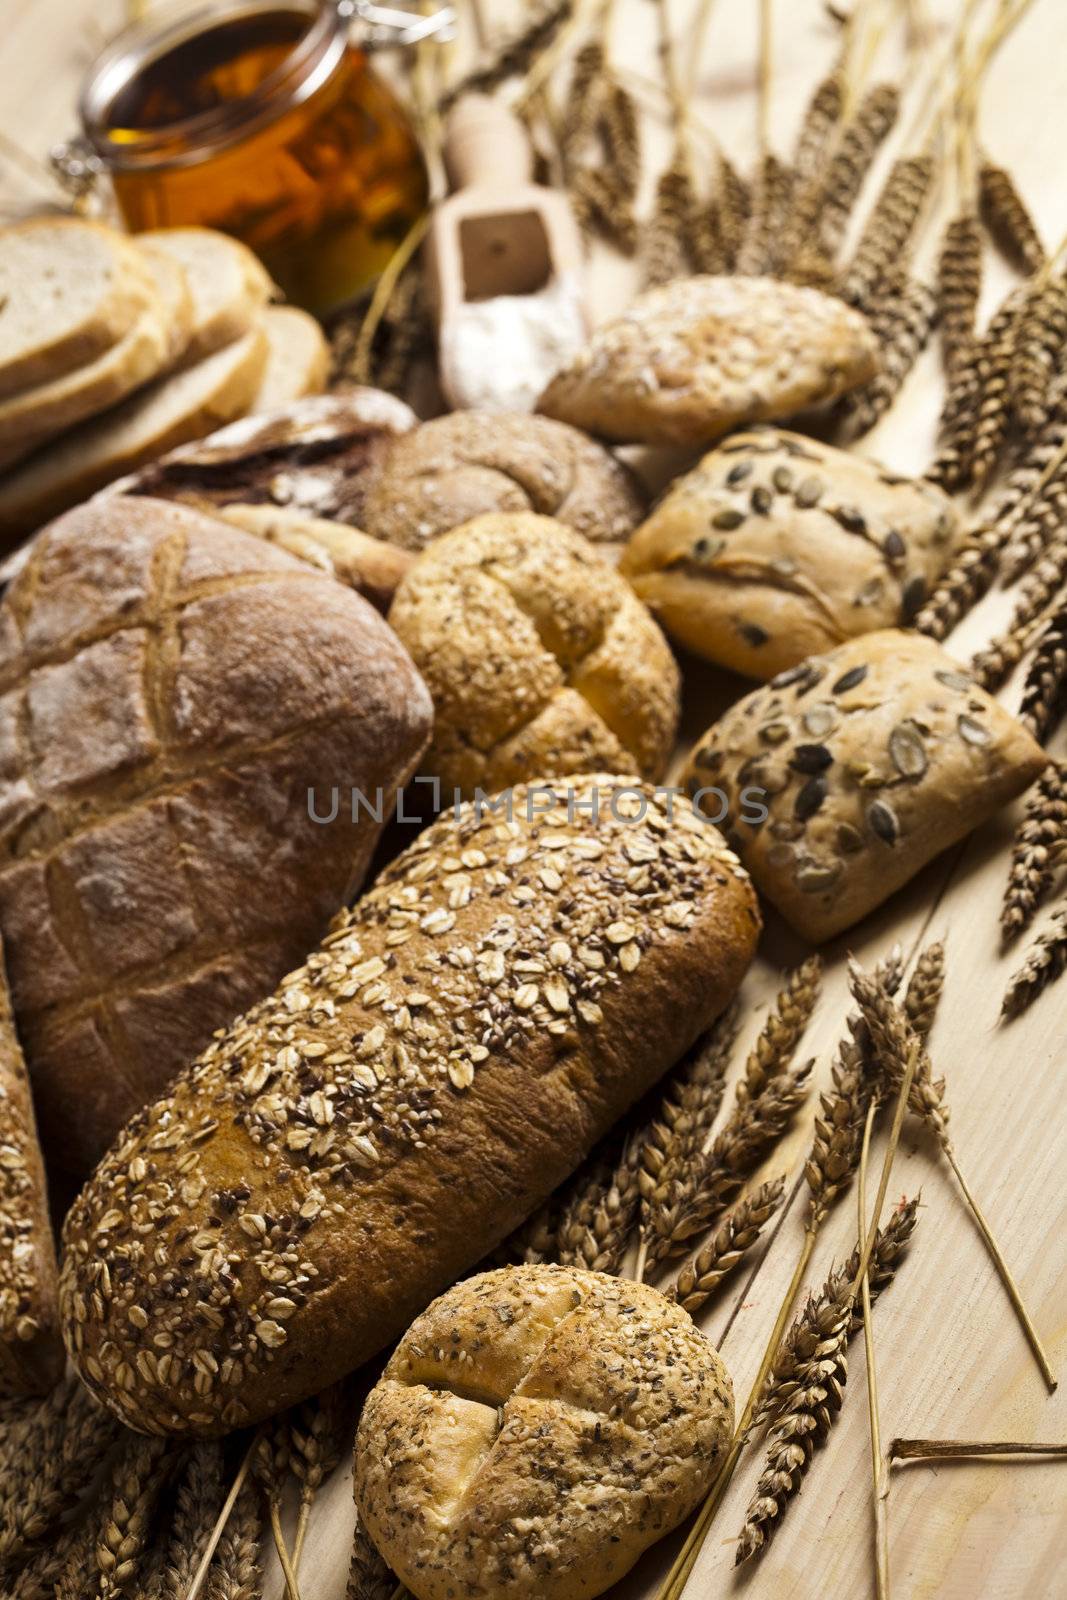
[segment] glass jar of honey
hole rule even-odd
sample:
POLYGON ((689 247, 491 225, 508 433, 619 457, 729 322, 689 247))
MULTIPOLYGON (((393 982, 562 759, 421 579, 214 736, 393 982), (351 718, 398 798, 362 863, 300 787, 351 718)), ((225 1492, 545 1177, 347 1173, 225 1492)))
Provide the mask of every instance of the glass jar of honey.
POLYGON ((237 236, 254 250, 289 299, 322 316, 349 300, 375 278, 428 203, 427 171, 412 127, 397 98, 350 35, 350 5, 329 0, 202 0, 199 4, 165 8, 119 36, 93 66, 82 93, 81 114, 86 137, 110 174, 118 204, 131 231, 196 223, 237 236))

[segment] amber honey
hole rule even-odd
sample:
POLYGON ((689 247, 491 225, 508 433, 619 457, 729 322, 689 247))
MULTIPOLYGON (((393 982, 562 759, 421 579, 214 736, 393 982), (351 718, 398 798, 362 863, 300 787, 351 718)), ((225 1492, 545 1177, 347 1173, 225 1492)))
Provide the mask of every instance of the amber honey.
POLYGON ((426 171, 412 128, 397 98, 348 35, 348 24, 334 5, 313 0, 233 0, 125 34, 95 66, 82 100, 86 133, 109 167, 118 203, 131 230, 191 224, 215 227, 237 236, 254 249, 289 299, 322 316, 346 302, 375 278, 427 203, 426 171))

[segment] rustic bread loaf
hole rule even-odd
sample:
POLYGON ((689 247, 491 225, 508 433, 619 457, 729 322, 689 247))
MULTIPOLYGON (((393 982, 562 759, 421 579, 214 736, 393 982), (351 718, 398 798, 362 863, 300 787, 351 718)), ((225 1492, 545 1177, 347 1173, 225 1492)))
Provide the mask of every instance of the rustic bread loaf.
POLYGON ((678 729, 680 675, 661 631, 631 589, 582 537, 554 521, 529 514, 488 514, 439 538, 419 557, 398 588, 388 619, 425 676, 435 707, 434 735, 425 766, 449 792, 456 788, 469 798, 479 787, 488 792, 537 776, 599 769, 662 777, 678 729))
POLYGON ((501 795, 496 810, 470 804, 445 813, 415 840, 280 988, 216 1039, 167 1095, 131 1121, 77 1200, 65 1224, 61 1300, 68 1349, 85 1380, 131 1426, 147 1431, 217 1433, 275 1412, 359 1365, 403 1330, 415 1314, 524 1219, 727 1004, 754 953, 759 914, 747 877, 718 833, 690 810, 631 780, 618 794, 603 774, 501 795))
POLYGON ((25 1063, 15 1028, 0 943, 0 1401, 48 1392, 62 1376, 65 1359, 59 1328, 56 1259, 47 1201, 46 1183, 25 1063))
POLYGON ((205 434, 249 410, 267 362, 267 341, 262 329, 255 327, 247 335, 192 365, 157 379, 117 406, 49 444, 0 481, 0 536, 11 538, 29 533, 125 473, 172 447, 205 434))
POLYGON ((236 505, 223 508, 219 515, 225 520, 288 551, 328 572, 360 593, 384 614, 388 609, 399 583, 415 559, 411 554, 381 540, 374 539, 347 525, 268 505, 236 505))
POLYGON ((710 1486, 732 1436, 734 1407, 731 1380, 717 1353, 686 1313, 647 1286, 572 1268, 540 1265, 505 1268, 461 1282, 432 1304, 405 1334, 364 1406, 357 1438, 355 1492, 361 1518, 380 1554, 417 1600, 454 1600, 455 1595, 509 1596, 514 1600, 587 1600, 619 1581, 646 1548, 682 1522, 710 1486))
POLYGON ((951 500, 933 484, 890 474, 875 463, 803 437, 769 428, 731 437, 676 483, 627 545, 619 567, 671 636, 697 655, 747 676, 766 679, 855 635, 910 622, 949 558, 958 521, 951 500))
POLYGON ((144 268, 134 246, 118 231, 80 218, 47 216, 29 219, 0 229, 0 398, 52 381, 90 363, 109 350, 129 331, 141 311, 144 268))
POLYGON ((182 268, 193 298, 193 321, 183 358, 185 365, 200 361, 226 345, 245 337, 259 322, 273 288, 269 276, 254 253, 238 239, 209 228, 191 226, 148 230, 137 236, 138 246, 149 255, 161 254, 182 268))
POLYGON ((822 291, 767 278, 697 276, 678 280, 640 295, 628 311, 597 329, 587 346, 552 379, 539 403, 540 412, 615 441, 670 445, 707 445, 739 425, 782 418, 829 402, 872 377, 878 367, 877 344, 863 316, 822 291))
POLYGON ((632 472, 600 445, 577 430, 546 418, 523 414, 459 412, 428 421, 402 437, 378 459, 365 479, 363 503, 355 519, 366 532, 417 552, 440 535, 485 513, 533 511, 562 522, 595 543, 624 541, 644 515, 645 498, 632 472))
POLYGON ((269 414, 244 418, 200 441, 176 450, 112 486, 112 491, 178 500, 210 511, 233 503, 271 505, 358 527, 363 496, 362 479, 396 436, 414 426, 416 416, 406 404, 383 391, 362 387, 345 393, 307 397, 269 414))
POLYGON ((789 670, 737 703, 697 743, 682 782, 714 821, 729 804, 731 839, 760 889, 802 936, 819 943, 853 925, 917 873, 933 857, 955 843, 1032 783, 1049 760, 1035 740, 931 639, 912 633, 888 630, 857 639, 789 670))
POLYGON ((345 783, 392 792, 410 775, 428 739, 432 709, 424 686, 392 632, 361 598, 285 552, 186 508, 148 500, 112 499, 82 507, 43 532, 0 605, 0 926, 7 943, 13 997, 49 1161, 84 1174, 129 1115, 159 1091, 236 1012, 264 994, 316 939, 362 878, 380 830, 367 814, 327 829, 309 817, 308 787, 345 783))
POLYGON ((269 345, 267 365, 251 408, 254 413, 270 412, 308 395, 320 393, 326 386, 330 364, 329 346, 318 320, 296 306, 280 305, 267 307, 263 314, 262 323, 269 345))

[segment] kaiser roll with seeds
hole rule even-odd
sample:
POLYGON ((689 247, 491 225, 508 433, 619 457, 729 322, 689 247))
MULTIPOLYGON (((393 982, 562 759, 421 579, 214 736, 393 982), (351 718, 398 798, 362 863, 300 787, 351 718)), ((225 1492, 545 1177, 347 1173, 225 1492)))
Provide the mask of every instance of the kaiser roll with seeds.
POLYGON ((678 480, 628 544, 619 567, 671 636, 697 655, 744 675, 765 679, 860 634, 911 621, 950 557, 958 520, 950 500, 932 484, 890 474, 876 464, 797 435, 769 428, 734 436, 705 457, 696 469, 678 480))
POLYGON ((15 1028, 4 969, 3 947, 0 943, 0 1401, 47 1393, 62 1377, 65 1360, 59 1325, 56 1259, 47 1201, 46 1184, 25 1064, 15 1028))
POLYGON ((708 815, 717 820, 725 800, 731 810, 729 836, 762 892, 802 936, 817 944, 852 926, 916 874, 927 862, 971 831, 1033 782, 1049 759, 1030 734, 933 641, 915 633, 887 630, 865 636, 790 669, 737 703, 698 741, 682 781, 708 815))
POLYGON ((766 277, 695 276, 647 291, 624 313, 600 327, 582 351, 552 379, 538 403, 540 412, 611 440, 658 445, 707 445, 741 424, 784 418, 828 403, 872 378, 878 369, 877 343, 864 317, 833 296, 766 277))
POLYGON ((528 514, 488 514, 440 538, 418 558, 399 586, 388 619, 425 677, 436 709, 434 735, 425 766, 449 792, 455 788, 468 798, 478 789, 491 792, 534 777, 601 769, 661 778, 673 744, 679 714, 680 676, 662 632, 632 590, 581 537, 553 520, 528 514))
POLYGON ((734 1408, 731 1379, 714 1349, 685 1312, 648 1286, 568 1267, 539 1265, 507 1267, 459 1283, 429 1307, 408 1330, 364 1406, 357 1438, 355 1491, 360 1517, 383 1558, 417 1600, 497 1596, 515 1600, 587 1600, 619 1581, 646 1548, 689 1516, 713 1480, 731 1440, 734 1408))
POLYGON ((67 1346, 84 1381, 131 1426, 147 1432, 215 1434, 259 1420, 328 1385, 394 1339, 432 1298, 474 1265, 552 1192, 623 1112, 686 1050, 734 995, 754 951, 760 923, 751 884, 718 832, 684 804, 672 808, 647 786, 602 775, 532 788, 447 812, 416 839, 281 987, 216 1039, 167 1095, 132 1120, 78 1198, 65 1223, 61 1297, 67 1346))
POLYGON ((326 574, 234 528, 175 504, 113 497, 75 510, 43 532, 0 604, 0 928, 7 943, 12 994, 49 1161, 84 1176, 134 1110, 155 1096, 233 1015, 264 994, 306 951, 361 882, 381 828, 366 811, 322 827, 310 816, 309 791, 318 788, 318 812, 327 812, 331 786, 345 784, 390 798, 416 767, 429 736, 432 709, 426 689, 399 642, 371 606, 326 574))
POLYGON ((368 473, 359 522, 366 532, 417 552, 438 536, 487 512, 532 512, 555 518, 594 543, 623 541, 644 516, 646 501, 634 475, 602 446, 566 424, 527 414, 457 412, 424 423, 395 441, 368 473))

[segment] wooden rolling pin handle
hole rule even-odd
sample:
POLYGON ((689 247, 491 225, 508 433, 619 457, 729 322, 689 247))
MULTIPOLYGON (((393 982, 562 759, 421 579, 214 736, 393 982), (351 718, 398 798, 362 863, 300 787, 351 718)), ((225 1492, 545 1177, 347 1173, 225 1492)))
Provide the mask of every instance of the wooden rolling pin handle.
POLYGON ((458 101, 447 120, 444 142, 444 159, 450 183, 454 190, 476 187, 508 190, 522 186, 532 181, 533 159, 529 138, 522 123, 509 111, 485 95, 470 94, 458 101))

